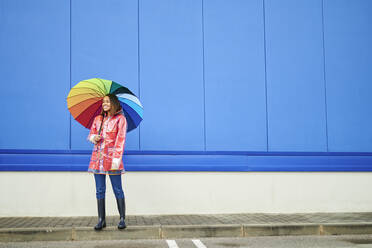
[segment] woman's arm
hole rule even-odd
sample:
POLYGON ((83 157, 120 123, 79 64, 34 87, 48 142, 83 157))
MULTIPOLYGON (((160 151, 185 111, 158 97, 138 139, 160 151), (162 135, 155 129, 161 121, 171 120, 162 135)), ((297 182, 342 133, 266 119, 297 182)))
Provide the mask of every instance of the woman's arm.
POLYGON ((95 139, 95 137, 96 137, 98 133, 97 128, 97 121, 98 115, 94 120, 91 128, 90 131, 89 136, 88 134, 87 140, 93 143, 94 144, 98 143, 97 142, 95 139))
POLYGON ((118 170, 121 162, 124 149, 125 141, 126 137, 127 123, 126 119, 123 115, 119 117, 118 126, 118 131, 115 142, 111 170, 118 170))

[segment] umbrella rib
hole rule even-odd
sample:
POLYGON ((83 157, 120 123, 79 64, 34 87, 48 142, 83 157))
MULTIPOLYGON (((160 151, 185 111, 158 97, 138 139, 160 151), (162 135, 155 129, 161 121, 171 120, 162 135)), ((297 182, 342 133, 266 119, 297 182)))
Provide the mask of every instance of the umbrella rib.
MULTIPOLYGON (((98 93, 102 93, 102 92, 94 90, 94 89, 87 87, 78 87, 70 89, 72 90, 85 89, 89 89, 93 91, 98 93)), ((99 95, 101 96, 105 95, 103 94, 99 95)))
POLYGON ((84 95, 88 95, 93 97, 94 98, 100 98, 103 96, 97 96, 96 94, 92 93, 80 93, 82 94, 78 94, 71 96, 69 96, 65 99, 67 99, 78 96, 84 95))
MULTIPOLYGON (((96 103, 100 101, 98 101, 94 103, 90 105, 89 105, 82 109, 76 117, 76 118, 80 118, 78 117, 80 116, 90 108, 95 105, 98 104, 96 103)), ((100 108, 101 104, 100 103, 97 107, 97 109, 100 108)), ((96 109, 95 113, 97 111, 96 109)))
POLYGON ((103 80, 99 78, 94 78, 96 79, 97 79, 97 80, 100 84, 102 86, 101 89, 103 86, 103 91, 105 95, 107 91, 105 82, 101 81, 103 80))
MULTIPOLYGON (((141 103, 137 97, 133 96, 133 98, 125 97, 122 95, 117 95, 118 97, 119 98, 128 100, 136 104, 137 105, 139 105, 142 109, 143 107, 141 103)), ((129 93, 128 95, 130 95, 129 93)))
MULTIPOLYGON (((134 104, 142 109, 143 109, 142 105, 140 105, 137 103, 131 100, 126 98, 121 98, 127 100, 134 104)), ((127 102, 122 101, 123 103, 128 105, 130 104, 125 103, 127 102)))
MULTIPOLYGON (((102 80, 103 79, 97 78, 103 85, 105 87, 105 96, 107 93, 106 92, 108 92, 110 91, 106 89, 106 85, 105 84, 102 80)), ((111 80, 111 82, 112 82, 112 81, 111 80)))
MULTIPOLYGON (((98 87, 101 91, 101 93, 102 91, 104 95, 105 93, 104 89, 103 89, 97 84, 95 84, 89 81, 83 81, 81 82, 85 82, 98 87)), ((84 88, 82 87, 76 86, 78 87, 76 88, 84 88)), ((85 88, 87 88, 86 86, 85 88)))
POLYGON ((69 107, 67 108, 70 108, 81 103, 82 102, 89 100, 94 100, 99 101, 103 98, 101 97, 94 97, 96 96, 91 97, 90 94, 78 94, 80 95, 76 95, 68 98, 67 102, 69 107), (82 97, 82 95, 87 95, 90 97, 83 100, 82 100, 75 102, 72 106, 72 102, 74 102, 76 98, 77 99, 78 99, 82 97))

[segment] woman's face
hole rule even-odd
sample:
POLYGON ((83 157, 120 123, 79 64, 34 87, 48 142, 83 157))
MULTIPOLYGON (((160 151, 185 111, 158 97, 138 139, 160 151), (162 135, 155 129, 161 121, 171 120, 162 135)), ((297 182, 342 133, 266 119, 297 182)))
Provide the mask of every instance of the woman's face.
POLYGON ((110 99, 108 96, 105 96, 103 99, 102 107, 104 111, 109 112, 110 112, 111 108, 111 104, 110 99))

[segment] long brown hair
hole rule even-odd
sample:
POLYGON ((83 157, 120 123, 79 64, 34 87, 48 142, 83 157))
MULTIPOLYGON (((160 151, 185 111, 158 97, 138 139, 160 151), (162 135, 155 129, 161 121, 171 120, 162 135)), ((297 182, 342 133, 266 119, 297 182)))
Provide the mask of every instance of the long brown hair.
MULTIPOLYGON (((119 111, 123 109, 122 108, 118 99, 118 97, 114 94, 109 93, 104 96, 108 96, 110 101, 111 107, 110 111, 115 115, 118 114, 119 111)), ((106 111, 102 110, 104 109, 102 107, 101 115, 103 116, 107 115, 106 111)))

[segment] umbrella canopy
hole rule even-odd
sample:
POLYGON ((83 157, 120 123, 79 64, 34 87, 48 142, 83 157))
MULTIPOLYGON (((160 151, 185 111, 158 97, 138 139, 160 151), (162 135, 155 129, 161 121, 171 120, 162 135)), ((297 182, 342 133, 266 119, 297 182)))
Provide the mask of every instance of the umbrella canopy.
POLYGON ((142 120, 143 114, 143 107, 138 98, 127 88, 113 81, 96 78, 85 80, 80 82, 71 89, 68 95, 67 100, 68 108, 73 118, 85 127, 90 129, 95 117, 101 113, 102 109, 102 102, 105 95, 110 93, 116 95, 119 100, 126 118, 128 127, 127 132, 129 132, 137 127, 142 120))

